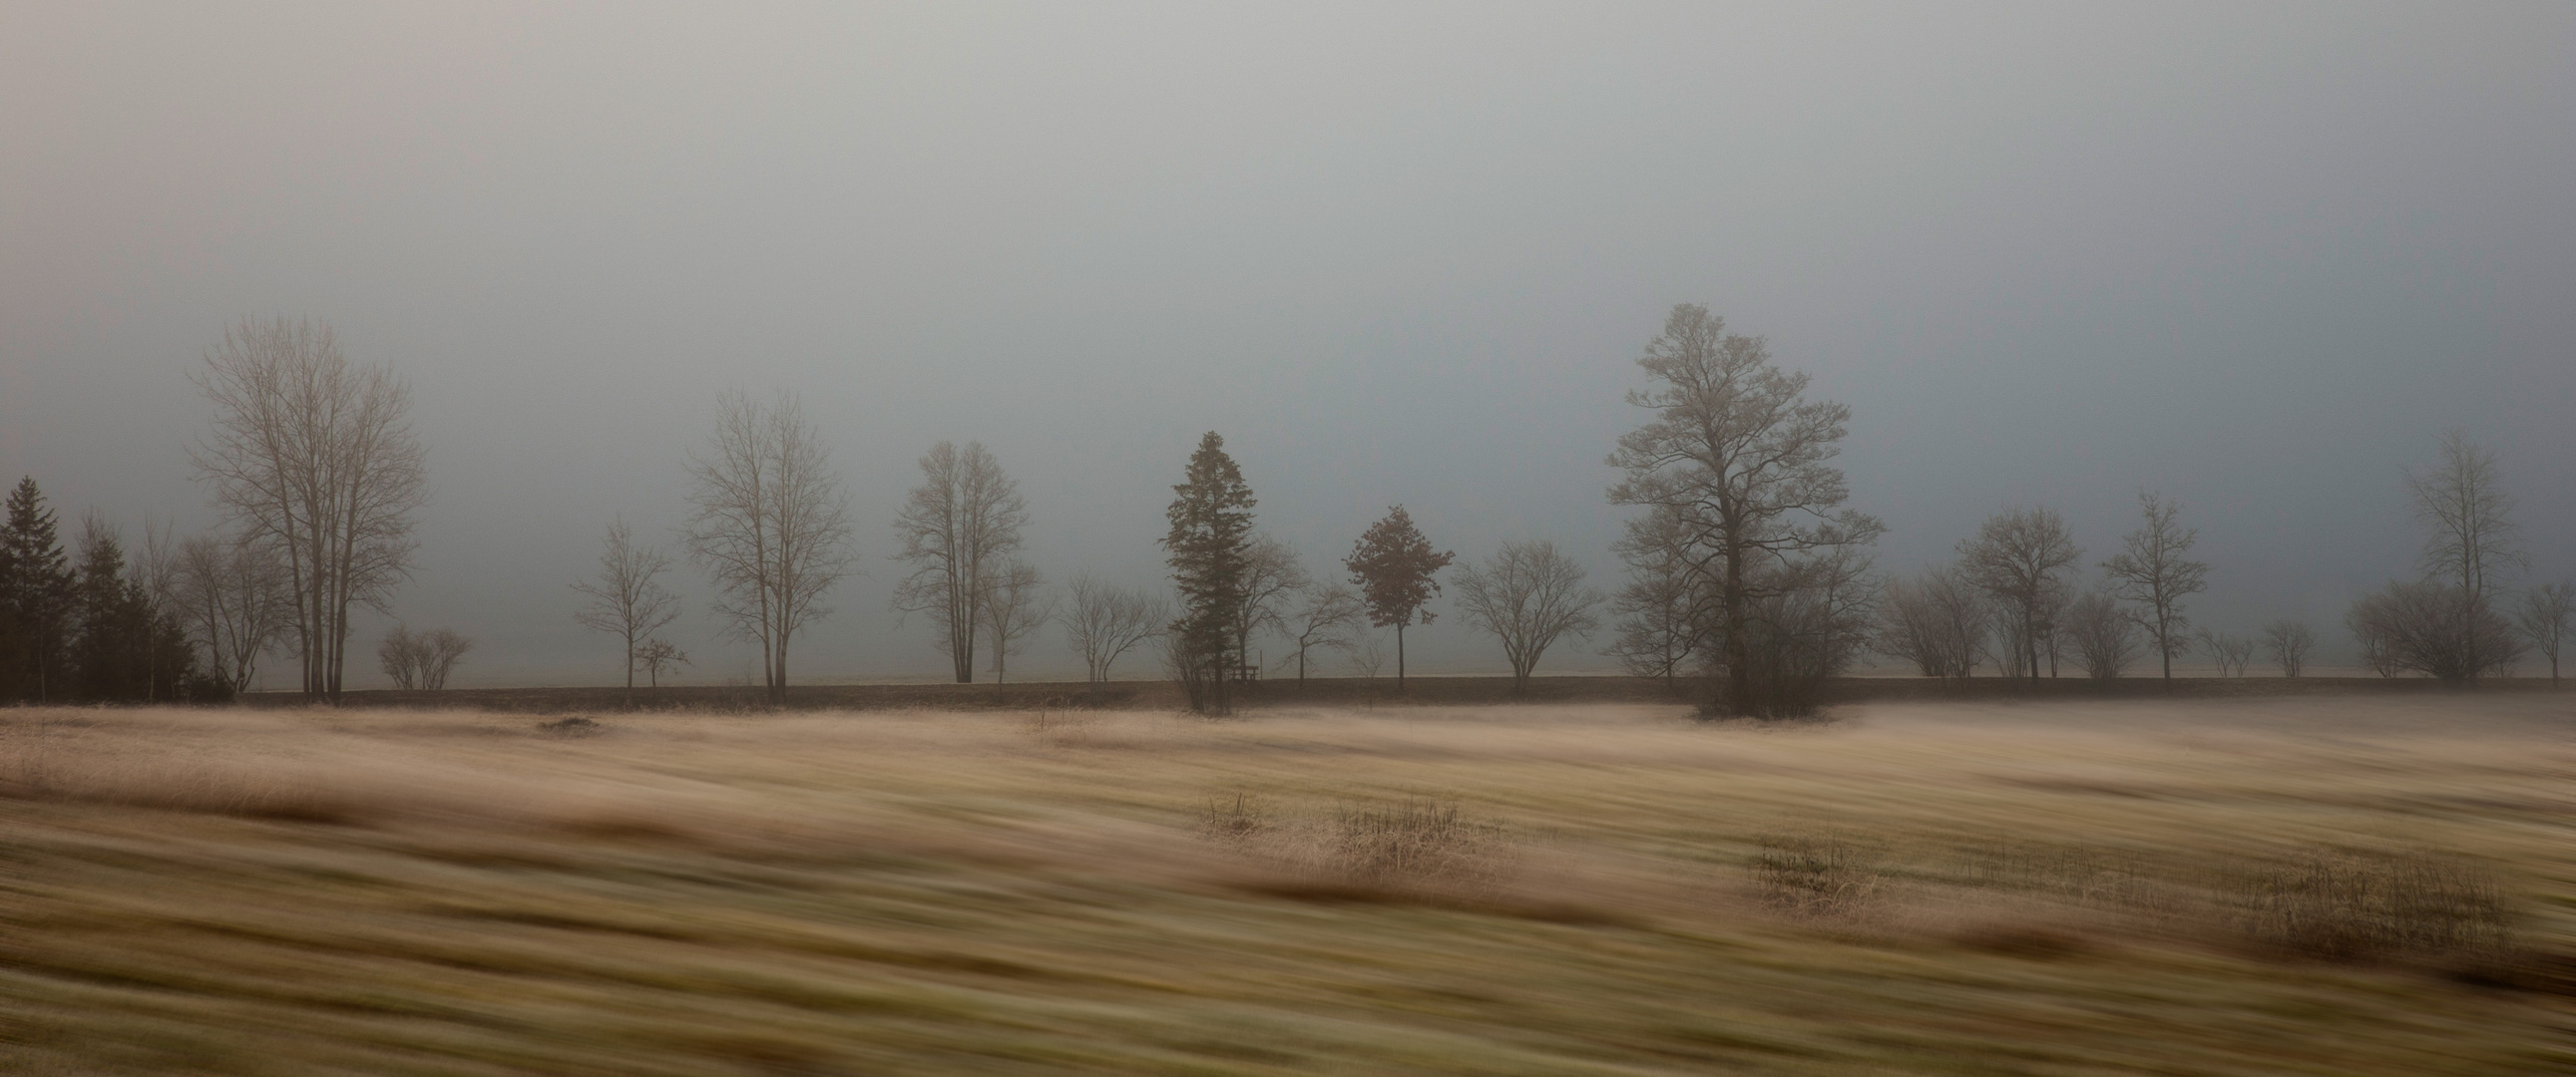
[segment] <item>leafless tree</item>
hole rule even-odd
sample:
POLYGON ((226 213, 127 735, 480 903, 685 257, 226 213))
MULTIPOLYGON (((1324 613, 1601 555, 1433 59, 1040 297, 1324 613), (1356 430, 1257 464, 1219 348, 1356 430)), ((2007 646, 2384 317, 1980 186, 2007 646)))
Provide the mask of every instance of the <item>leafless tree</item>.
POLYGON ((2559 658, 2572 618, 2576 618, 2576 582, 2564 581, 2533 588, 2526 592, 2516 612, 2518 625, 2528 642, 2548 660, 2553 687, 2560 681, 2559 658))
POLYGON ((401 380, 382 368, 357 368, 345 360, 327 323, 241 320, 209 354, 196 382, 216 406, 215 433, 190 451, 199 479, 211 483, 217 501, 248 538, 284 550, 295 604, 303 691, 311 698, 338 700, 352 604, 383 610, 394 586, 407 577, 414 551, 413 516, 425 499, 425 453, 408 425, 408 392, 401 380))
POLYGON ((992 573, 1024 544, 1021 533, 1029 518, 1015 482, 979 442, 969 442, 962 450, 943 440, 918 461, 925 481, 911 491, 895 523, 902 548, 895 558, 912 566, 912 572, 896 588, 893 603, 900 612, 926 615, 938 630, 935 646, 950 658, 957 683, 970 683, 974 676, 975 646, 985 626, 982 601, 990 590, 992 573))
POLYGON ((2139 622, 2119 606, 2119 598, 2110 591, 2092 591, 2070 604, 2067 616, 2066 633, 2091 679, 2108 681, 2117 678, 2140 654, 2139 622))
POLYGON ((2265 627, 2262 634, 2262 642, 2265 653, 2286 677, 2294 678, 2302 675, 2305 658, 2312 648, 2314 639, 2312 631, 2303 623, 2284 620, 2273 622, 2265 627))
POLYGON ((687 468, 694 485, 687 497, 694 508, 685 532, 691 559, 711 573, 721 595, 715 607, 736 637, 760 643, 765 686, 772 701, 784 699, 791 637, 806 624, 830 613, 817 600, 853 570, 847 502, 817 431, 804 417, 797 397, 783 391, 765 408, 736 391, 728 390, 719 397, 716 429, 703 451, 692 453, 687 468))
POLYGON ((1288 605, 1313 582, 1293 550, 1268 534, 1255 534, 1245 549, 1242 579, 1242 602, 1233 609, 1233 634, 1237 661, 1251 662, 1250 640, 1261 630, 1286 631, 1288 605))
POLYGON ((1301 593, 1299 602, 1284 619, 1284 632, 1294 644, 1293 660, 1297 669, 1298 684, 1302 689, 1306 677, 1309 653, 1319 649, 1352 650, 1357 633, 1365 631, 1366 610, 1358 595, 1345 585, 1328 581, 1309 585, 1301 593))
POLYGON ((1996 602, 2002 615, 2012 623, 2012 640, 2025 650, 2019 663, 2036 683, 2041 649, 2057 637, 2056 613, 2072 595, 2063 573, 2082 555, 2064 521, 2052 508, 2008 509, 1986 520, 1975 537, 1960 544, 1961 571, 1996 602))
POLYGON ((1884 654, 1911 662, 1927 677, 1968 678, 1985 655, 1993 614, 1983 595, 1954 568, 1927 568, 1912 582, 1890 581, 1881 611, 1876 647, 1884 654))
POLYGON ((441 627, 418 636, 419 670, 420 688, 427 690, 442 690, 450 674, 465 654, 474 648, 473 640, 441 627))
POLYGON ((2472 598, 2465 590, 2444 582, 2396 583, 2356 601, 2347 614, 2346 624, 2360 644, 2365 662, 2386 676, 2410 671, 2454 682, 2505 672, 2523 654, 2524 642, 2505 618, 2472 598))
POLYGON ((2502 665, 2481 662, 2477 654, 2482 634, 2473 623, 2490 614, 2503 585, 2503 574, 2527 563, 2516 542, 2517 529, 2510 517, 2515 502, 2502 489, 2501 466, 2495 453, 2471 442, 2464 431, 2455 427, 2439 436, 2441 462, 2431 469, 2408 474, 2406 484, 2418 520, 2429 527, 2419 563, 2423 579, 2445 581, 2460 594, 2457 613, 2458 647, 2468 668, 2481 671, 2502 665))
POLYGON ((1007 657, 1017 649, 1027 637, 1053 617, 1053 604, 1042 592, 1042 579, 1036 569, 1015 559, 994 566, 986 573, 986 592, 980 603, 983 608, 987 642, 990 646, 996 684, 1005 683, 1007 657))
POLYGON ((676 672, 677 667, 688 664, 689 660, 686 654, 674 644, 657 637, 648 640, 637 650, 636 662, 648 673, 648 684, 657 689, 659 675, 664 672, 676 672))
POLYGON ((1349 653, 1354 673, 1363 679, 1373 682, 1382 676, 1384 667, 1392 656, 1388 634, 1363 628, 1349 653))
POLYGON ((284 554, 274 542, 234 539, 209 534, 192 536, 178 543, 173 597, 185 623, 207 653, 212 672, 234 692, 247 691, 256 675, 259 660, 293 631, 297 607, 284 554))
POLYGON ((1507 541, 1480 565, 1471 565, 1453 577, 1461 610, 1469 623, 1497 636, 1513 672, 1514 691, 1524 691, 1536 663, 1557 639, 1567 636, 1581 638, 1600 628, 1594 611, 1607 597, 1581 585, 1586 574, 1581 565, 1545 540, 1525 542, 1507 541))
POLYGON ((2173 657, 2189 651, 2188 620, 2184 615, 2183 598, 2206 590, 2207 564, 2187 557, 2198 536, 2196 530, 2179 527, 2180 504, 2149 491, 2139 496, 2143 525, 2123 538, 2124 548, 2101 565, 2111 578, 2115 596, 2144 608, 2137 614, 2140 625, 2146 630, 2152 653, 2161 659, 2163 679, 2171 683, 2173 657))
POLYGON ((2223 677, 2242 677, 2246 675, 2257 645, 2255 640, 2204 629, 2197 633, 2195 638, 2201 649, 2209 655, 2223 677))
POLYGON ((1712 589, 1702 574, 1692 572, 1687 527, 1680 513, 1659 509, 1625 521, 1625 533, 1613 550, 1630 569, 1630 579, 1611 601, 1614 640, 1604 651, 1633 676, 1664 679, 1668 692, 1678 693, 1677 678, 1696 660, 1706 660, 1712 649, 1706 634, 1723 620, 1713 615, 1712 589))
POLYGON ((1108 682, 1114 663, 1131 649, 1161 635, 1173 617, 1168 601, 1140 591, 1100 583, 1087 576, 1078 576, 1068 588, 1069 601, 1059 614, 1069 644, 1085 661, 1088 680, 1095 684, 1108 682))
POLYGON ((1664 515, 1671 548, 1655 567, 1683 572, 1706 593, 1707 628, 1694 635, 1712 645, 1709 664, 1725 670, 1722 695, 1708 704, 1707 712, 1763 717, 1799 712, 1811 708, 1814 682, 1789 670, 1832 671, 1851 654, 1805 653, 1800 647, 1858 636, 1763 620, 1766 612, 1803 617, 1848 603, 1795 593, 1820 581, 1852 579, 1853 552, 1867 548, 1885 528, 1878 520, 1843 508, 1848 482, 1833 462, 1846 431, 1849 409, 1840 403, 1803 399, 1809 378, 1776 367, 1762 338, 1726 333, 1724 321, 1699 304, 1678 305, 1639 361, 1651 388, 1631 391, 1628 401, 1653 417, 1624 435, 1608 463, 1626 474, 1608 493, 1613 504, 1639 506, 1664 515), (1757 655, 1792 656, 1785 667, 1756 669, 1757 655))
POLYGON ((658 549, 634 544, 630 527, 619 517, 607 528, 596 578, 571 584, 572 589, 592 600, 575 613, 575 620, 585 627, 620 638, 624 649, 624 687, 630 691, 642 647, 662 628, 678 617, 678 599, 658 582, 658 576, 668 568, 669 558, 658 549))
POLYGON ((419 686, 423 650, 421 640, 410 633, 406 626, 398 625, 380 641, 377 651, 379 667, 394 683, 395 689, 412 690, 419 686))

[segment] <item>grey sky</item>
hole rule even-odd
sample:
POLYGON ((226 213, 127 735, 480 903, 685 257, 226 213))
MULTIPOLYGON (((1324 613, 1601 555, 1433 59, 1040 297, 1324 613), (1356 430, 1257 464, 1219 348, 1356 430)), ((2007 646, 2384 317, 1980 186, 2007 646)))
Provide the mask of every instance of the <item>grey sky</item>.
MULTIPOLYGON (((1476 557, 1507 536, 1554 538, 1616 585, 1602 457, 1625 424, 1635 356, 1674 302, 1703 301, 1852 408, 1853 504, 1890 522, 1884 565, 1917 567, 2006 502, 2060 507, 2096 562, 2128 526, 2141 485, 2180 496, 2215 568, 2200 619, 2240 631, 2285 614, 2330 626, 2359 589, 2409 570, 2415 539, 2397 477, 2455 423, 2502 452, 2540 574, 2576 574, 2576 9, 2565 5, 2332 5, 2029 7, 1379 6, 696 7, 16 5, 0 21, 0 471, 34 474, 64 510, 212 521, 183 457, 208 416, 186 375, 236 315, 309 315, 333 322, 353 359, 395 366, 412 384, 435 492, 401 617, 482 640, 457 683, 606 680, 614 650, 571 624, 572 594, 612 513, 665 542, 681 511, 680 462, 723 386, 798 389, 835 444, 871 572, 798 647, 793 673, 817 678, 935 672, 926 632, 887 613, 891 516, 931 441, 983 439, 1021 481, 1034 511, 1031 558, 1049 574, 1157 581, 1162 507, 1199 432, 1222 431, 1261 500, 1261 522, 1327 571, 1386 504, 1403 502, 1435 542, 1476 557)), ((681 571, 695 681, 745 675, 747 649, 715 642, 699 576, 681 571)), ((1496 649, 1448 617, 1412 638, 1425 668, 1501 670, 1496 649)), ((1074 670, 1052 632, 1018 671, 1074 670)), ((1602 664, 1571 650, 1542 669, 1602 664)))

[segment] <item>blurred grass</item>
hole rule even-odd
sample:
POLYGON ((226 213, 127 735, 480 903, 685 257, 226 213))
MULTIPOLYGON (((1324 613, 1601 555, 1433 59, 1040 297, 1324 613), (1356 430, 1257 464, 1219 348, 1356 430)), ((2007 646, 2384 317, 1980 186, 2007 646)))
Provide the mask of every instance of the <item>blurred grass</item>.
POLYGON ((1802 728, 1701 727, 1649 705, 1275 712, 1219 724, 1154 713, 599 716, 594 736, 548 735, 529 717, 457 712, 0 711, 0 1072, 561 1074, 1111 1072, 1180 1073, 2549 1073, 2576 1069, 2576 1010, 2549 969, 2576 949, 2576 720, 2547 696, 2452 699, 1875 705, 1802 728), (1867 901, 1780 901, 1780 888, 1867 901))

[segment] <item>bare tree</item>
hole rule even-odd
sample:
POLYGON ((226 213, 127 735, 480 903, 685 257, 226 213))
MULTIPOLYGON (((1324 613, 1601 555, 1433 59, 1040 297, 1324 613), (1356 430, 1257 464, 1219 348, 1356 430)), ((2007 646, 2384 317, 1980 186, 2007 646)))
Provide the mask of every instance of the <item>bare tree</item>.
POLYGON ((2506 672, 2524 651, 2524 644, 2507 619, 2472 598, 2464 589, 2442 582, 2396 583, 2356 601, 2347 614, 2346 623, 2360 644, 2364 661, 2385 676, 2410 671, 2453 682, 2506 672))
POLYGON ((1846 632, 1817 632, 1762 620, 1764 610, 1808 615, 1844 604, 1833 600, 1821 606, 1795 590, 1827 580, 1847 580, 1858 563, 1846 555, 1872 544, 1885 527, 1874 519, 1840 507, 1849 495, 1844 475, 1832 464, 1846 431, 1849 409, 1840 403, 1803 400, 1809 378, 1777 369, 1762 338, 1726 333, 1725 322, 1700 305, 1679 304, 1639 361, 1652 387, 1629 392, 1629 403, 1649 410, 1654 418, 1624 435, 1608 463, 1626 474, 1608 493, 1612 504, 1641 506, 1670 516, 1671 564, 1708 592, 1709 627, 1696 635, 1714 645, 1713 663, 1727 671, 1722 694, 1704 708, 1710 713, 1769 716, 1809 709, 1814 684, 1778 669, 1755 669, 1756 654, 1796 655, 1798 669, 1830 671, 1850 655, 1800 652, 1794 645, 1850 638, 1846 632), (1811 562, 1834 561, 1831 571, 1811 571, 1811 562))
POLYGON ((2196 634, 2196 641, 2218 667, 2220 675, 2224 677, 2242 677, 2246 674, 2257 645, 2255 640, 2204 629, 2196 634))
POLYGON ((2559 661, 2561 649, 2569 630, 2571 618, 2576 618, 2576 582, 2563 581, 2533 588, 2525 593, 2517 612, 2518 626, 2532 647, 2545 656, 2549 664, 2552 686, 2558 685, 2560 680, 2559 661))
POLYGON ((2312 648, 2314 639, 2312 631, 2303 623, 2285 620, 2273 622, 2265 627, 2262 634, 2262 642, 2265 653, 2281 671, 2284 677, 2295 678, 2302 674, 2306 657, 2312 648))
POLYGON ((1711 601, 1715 592, 1704 574, 1693 572, 1687 530, 1679 513, 1658 509, 1625 521, 1626 532, 1613 549, 1630 570, 1630 579, 1612 600, 1614 639, 1604 653, 1617 659, 1631 676, 1664 679, 1667 691, 1678 695, 1677 677, 1696 659, 1705 660, 1711 651, 1707 634, 1720 623, 1711 601))
POLYGON ((2423 580, 2440 580, 2459 591, 2455 625, 2461 657, 2472 676, 2504 664, 2483 662, 2477 657, 2482 634, 2475 623, 2491 613, 2504 573, 2526 563, 2516 543, 2517 529, 2510 517, 2515 502, 2502 489, 2501 467, 2496 454, 2469 441, 2464 430, 2453 428, 2439 436, 2441 462, 2431 469, 2410 473, 2405 481, 2417 519, 2429 528, 2419 563, 2423 580))
POLYGON ((2124 548, 2101 565, 2111 578, 2115 596, 2143 607, 2137 618, 2148 634, 2152 652, 2161 658, 2163 679, 2171 685, 2173 657, 2188 651, 2190 643, 2182 599, 2206 590, 2207 564, 2187 557, 2198 536, 2196 530, 2179 527, 2180 504, 2143 491, 2139 496, 2143 525, 2123 538, 2124 548))
POLYGON ((292 632, 297 608, 284 555, 275 543, 196 534, 178 543, 174 598, 190 631, 206 651, 214 675, 234 692, 246 691, 253 682, 260 658, 292 632))
POLYGON ((1993 614, 1982 594, 1955 569, 1927 568, 1913 582, 1891 581, 1882 605, 1876 647, 1885 654, 1912 662, 1926 677, 1967 678, 1985 655, 1993 614))
POLYGON ((648 640, 638 649, 636 661, 648 673, 648 685, 657 689, 659 675, 664 672, 676 672, 677 667, 688 664, 689 660, 684 651, 667 641, 657 637, 648 640))
POLYGON ((1581 638, 1600 628, 1594 611, 1607 597, 1581 585, 1586 573, 1580 564, 1544 540, 1527 542, 1507 541, 1481 565, 1470 565, 1452 579, 1459 590, 1459 603, 1468 622, 1498 637, 1513 672, 1514 691, 1524 691, 1537 661, 1558 638, 1568 635, 1581 638))
POLYGON ((303 691, 311 698, 338 700, 352 604, 383 611, 394 586, 407 577, 414 550, 413 515, 425 501, 425 453, 408 425, 408 388, 386 369, 354 367, 344 359, 328 324, 243 319, 208 356, 196 382, 217 408, 213 437, 190 450, 200 480, 212 483, 217 501, 249 539, 285 550, 295 606, 303 691))
POLYGON ((1286 617, 1283 631, 1294 643, 1294 660, 1300 689, 1305 684, 1309 653, 1318 649, 1352 650, 1356 633, 1364 630, 1367 610, 1356 593, 1340 583, 1323 582, 1309 585, 1302 592, 1300 601, 1286 617))
POLYGON ((760 643, 765 686, 772 701, 783 700, 787 683, 789 646, 796 630, 830 613, 817 600, 853 570, 847 502, 817 431, 804 417, 797 397, 783 391, 766 407, 754 404, 738 391, 728 390, 719 397, 716 430, 702 452, 692 452, 688 465, 693 512, 685 531, 691 559, 711 573, 721 595, 715 607, 736 637, 760 643))
POLYGON ((912 566, 912 571, 896 588, 893 603, 900 612, 926 615, 938 630, 935 646, 951 658, 956 683, 972 682, 976 643, 985 626, 982 601, 990 589, 992 575, 1006 558, 1020 550, 1028 515, 1016 485, 980 443, 970 441, 962 450, 943 440, 918 461, 925 481, 911 491, 895 525, 902 547, 896 558, 912 566))
POLYGON ((1960 544, 1961 570, 1996 602, 2002 615, 2012 621, 2014 642, 2025 649, 2021 664, 2037 682, 2041 647, 2057 637, 2056 613, 2069 598, 2071 589, 2062 575, 2082 554, 2062 518, 2053 509, 2008 509, 1986 520, 1975 537, 1960 544))
POLYGON ((465 654, 474 649, 473 641, 449 629, 442 628, 432 630, 417 637, 419 687, 424 690, 442 690, 450 674, 465 654))
POLYGON ((635 545, 629 526, 619 517, 607 528, 596 578, 571 584, 573 590, 592 599, 574 615, 578 624, 620 638, 624 649, 624 686, 630 692, 642 646, 658 631, 678 617, 678 599, 658 582, 658 576, 668 568, 669 560, 659 549, 635 545))
POLYGON ((1069 644, 1085 661, 1088 680, 1095 684, 1108 682, 1114 662, 1134 647, 1160 636, 1173 618, 1169 603, 1157 596, 1100 583, 1087 576, 1078 576, 1068 588, 1069 603, 1058 613, 1069 644))
POLYGON ((982 600, 987 641, 991 645, 993 669, 997 685, 1005 682, 1007 657, 1019 647, 1026 637, 1053 617, 1053 604, 1041 593, 1042 579, 1035 568, 1013 559, 993 567, 986 575, 986 592, 982 600))
POLYGON ((2119 607, 2118 597, 2109 591, 2092 591, 2070 604, 2067 616, 2066 633, 2091 679, 2107 681, 2116 678, 2140 655, 2139 622, 2119 607))
POLYGON ((1293 549, 1267 534, 1255 534, 1245 550, 1242 600, 1233 612, 1233 642, 1238 661, 1250 663, 1250 643, 1255 634, 1263 630, 1286 631, 1286 612, 1290 602, 1312 582, 1293 549))

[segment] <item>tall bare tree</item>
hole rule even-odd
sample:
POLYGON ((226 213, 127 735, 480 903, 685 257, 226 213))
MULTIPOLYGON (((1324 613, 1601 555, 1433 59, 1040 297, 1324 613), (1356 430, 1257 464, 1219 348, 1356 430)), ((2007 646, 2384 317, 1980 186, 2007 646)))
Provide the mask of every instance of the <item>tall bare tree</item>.
POLYGON ((425 452, 408 423, 409 390, 388 370, 349 364, 327 323, 243 320, 208 355, 195 380, 217 409, 213 436, 190 451, 199 479, 213 485, 216 500, 250 540, 275 543, 286 552, 290 587, 295 597, 302 689, 309 698, 337 701, 341 689, 351 605, 383 611, 394 587, 407 577, 414 551, 414 515, 425 501, 425 452))
POLYGON ((658 583, 658 576, 669 568, 669 558, 657 548, 635 545, 630 527, 619 517, 608 526, 595 578, 573 583, 569 587, 592 600, 576 612, 575 619, 582 626, 620 638, 624 655, 624 687, 631 693, 641 649, 658 630, 675 620, 679 613, 678 598, 658 583))
POLYGON ((1961 568, 1975 584, 1993 598, 2005 617, 2014 622, 2014 641, 2025 650, 2022 664, 2036 684, 2043 641, 2057 636, 2056 612, 2069 600, 2071 588, 2063 575, 2082 555, 2064 521, 2053 509, 2008 509, 1988 519, 1974 538, 1962 542, 1959 548, 1961 568))
POLYGON ((2143 524, 2123 538, 2123 550, 2101 564, 2110 576, 2115 597, 2143 607, 2137 616, 2154 653, 2161 657, 2163 678, 2170 688, 2173 657, 2189 650, 2188 620, 2184 615, 2183 598, 2206 590, 2207 564, 2187 557, 2198 536, 2196 530, 2178 526, 2181 505, 2150 491, 2139 494, 2143 524))
POLYGON ((1168 601, 1140 591, 1101 583, 1087 576, 1077 576, 1068 589, 1069 601, 1058 614, 1070 646, 1085 659, 1087 679, 1094 684, 1107 682, 1116 661, 1133 648, 1162 635, 1173 616, 1168 601))
POLYGON ((2459 592, 2455 618, 2459 649, 2471 678, 2501 664, 2483 661, 2478 653, 2484 636, 2477 623, 2493 616, 2494 599, 2503 587, 2503 574, 2527 563, 2516 541, 2518 529, 2510 517, 2515 502, 2503 489, 2500 463, 2495 453, 2470 441, 2464 431, 2455 427, 2439 436, 2440 461, 2432 468, 2410 473, 2405 480, 2417 519, 2429 529, 2418 563, 2424 580, 2445 583, 2459 592))
POLYGON ((293 631, 297 607, 283 552, 275 543, 205 534, 190 536, 178 544, 175 598, 191 633, 206 651, 213 674, 232 692, 248 691, 256 675, 260 659, 293 631))
POLYGON ((2576 581, 2563 581, 2533 588, 2526 592, 2516 612, 2518 626, 2533 648, 2545 656, 2549 664, 2552 685, 2556 686, 2560 679, 2560 653, 2570 627, 2571 619, 2576 619, 2576 581))
POLYGON ((980 442, 970 442, 962 449, 942 440, 918 461, 925 481, 911 491, 894 525, 903 547, 895 558, 912 566, 912 573, 898 584, 892 602, 899 611, 927 616, 937 629, 936 647, 951 658, 956 683, 970 683, 974 676, 975 646, 984 626, 983 599, 990 589, 990 577, 1004 560, 1020 550, 1028 515, 1015 483, 980 442))
POLYGON ((1754 665, 1758 654, 1795 655, 1794 667, 1810 672, 1836 669, 1849 654, 1808 653, 1788 644, 1849 640, 1851 634, 1766 622, 1765 610, 1807 617, 1829 608, 1843 613, 1839 599, 1819 605, 1805 589, 1848 579, 1852 552, 1869 547, 1885 528, 1875 519, 1841 507, 1849 492, 1843 473, 1833 465, 1850 413, 1844 404, 1803 399, 1809 378, 1775 367, 1763 338, 1727 333, 1724 321, 1698 304, 1678 305, 1639 361, 1651 386, 1628 394, 1629 403, 1652 413, 1649 421, 1624 435, 1608 463, 1626 474, 1609 492, 1611 502, 1670 514, 1676 566, 1709 591, 1711 657, 1727 672, 1721 695, 1706 707, 1712 713, 1768 716, 1808 709, 1816 680, 1754 665))
POLYGON ((2284 620, 2273 622, 2265 627, 2262 634, 2262 643, 2266 654, 2281 671, 2284 677, 2295 678, 2302 675, 2305 658, 2313 647, 2314 635, 2307 625, 2299 622, 2284 620))
POLYGON ((1524 691, 1537 661, 1562 636, 1584 637, 1600 627, 1594 611, 1607 597, 1582 585, 1586 574, 1581 565, 1545 540, 1526 542, 1507 541, 1481 565, 1470 565, 1454 578, 1462 611, 1467 622, 1498 637, 1513 673, 1514 691, 1524 691))
POLYGON ((1242 600, 1235 610, 1233 627, 1234 649, 1239 661, 1250 663, 1252 637, 1264 630, 1285 631, 1287 607, 1312 582, 1293 549, 1267 534, 1255 534, 1246 548, 1242 600))
POLYGON ((769 406, 755 404, 739 391, 729 390, 719 396, 716 429, 703 450, 691 454, 687 467, 694 485, 687 496, 693 508, 685 534, 691 559, 711 574, 721 596, 714 607, 734 635, 761 645, 765 686, 772 701, 784 700, 791 639, 803 626, 830 613, 817 600, 852 571, 851 531, 846 500, 818 432, 805 418, 797 397, 782 391, 769 406))
POLYGON ((995 566, 986 574, 986 592, 981 601, 986 638, 991 648, 992 667, 997 685, 1006 681, 1007 659, 1031 634, 1053 617, 1053 604, 1042 592, 1043 579, 1034 567, 1014 559, 995 566))
POLYGON ((1310 584, 1300 593, 1300 599, 1291 612, 1285 616, 1283 633, 1289 637, 1293 647, 1299 688, 1304 686, 1310 653, 1319 649, 1350 651, 1355 645, 1356 634, 1365 626, 1366 609, 1357 594, 1342 584, 1326 581, 1310 584))

